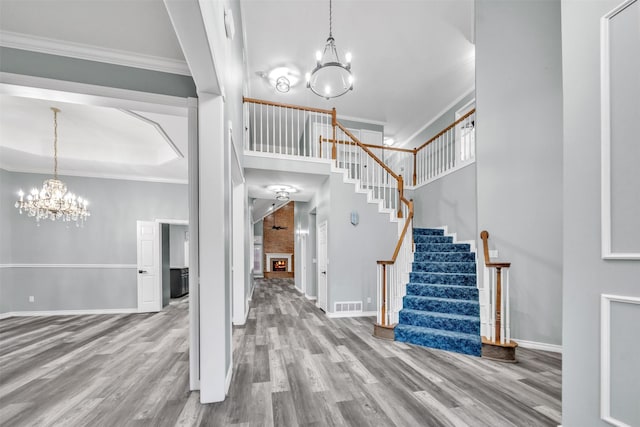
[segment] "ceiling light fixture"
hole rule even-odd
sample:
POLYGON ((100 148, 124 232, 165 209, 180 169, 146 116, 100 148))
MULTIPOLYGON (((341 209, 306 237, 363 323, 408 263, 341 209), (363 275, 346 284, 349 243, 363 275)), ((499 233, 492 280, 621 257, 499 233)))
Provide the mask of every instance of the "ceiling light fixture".
POLYGON ((383 145, 388 146, 392 146, 395 142, 395 140, 393 138, 389 137, 385 137, 383 140, 383 145))
POLYGON ((29 217, 35 217, 38 224, 41 219, 50 219, 53 221, 60 219, 65 222, 75 221, 77 226, 85 221, 90 214, 87 208, 88 204, 87 200, 67 191, 67 187, 62 181, 58 180, 58 173, 57 144, 58 140, 57 127, 57 115, 60 111, 58 108, 50 107, 54 114, 54 178, 45 180, 41 189, 34 188, 25 198, 25 194, 21 189, 18 194, 19 198, 15 205, 21 215, 25 211, 29 217))
POLYGON ((288 201, 290 200, 290 196, 288 192, 284 191, 281 191, 276 193, 276 200, 281 201, 288 201))
POLYGON ((282 76, 276 80, 276 84, 275 86, 276 90, 282 93, 286 93, 289 92, 290 88, 290 81, 286 77, 282 76))
POLYGON ((323 51, 316 51, 316 67, 310 72, 306 74, 307 87, 317 95, 328 99, 338 97, 353 89, 353 84, 354 80, 351 71, 351 61, 352 57, 350 53, 345 54, 345 63, 341 62, 339 54, 332 33, 332 0, 329 0, 329 34, 323 51))

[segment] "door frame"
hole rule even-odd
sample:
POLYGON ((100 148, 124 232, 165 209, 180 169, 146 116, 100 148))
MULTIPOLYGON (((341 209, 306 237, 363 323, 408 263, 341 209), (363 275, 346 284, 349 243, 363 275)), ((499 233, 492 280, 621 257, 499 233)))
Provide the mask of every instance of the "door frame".
POLYGON ((0 94, 88 105, 139 111, 144 111, 188 117, 188 178, 189 208, 189 232, 190 236, 189 257, 189 267, 197 274, 190 274, 189 287, 190 292, 189 303, 189 353, 190 357, 189 366, 190 390, 200 390, 200 374, 199 269, 199 173, 198 114, 199 102, 198 98, 187 98, 67 81, 17 74, 0 72, 2 79, 0 83, 0 94))
POLYGON ((318 225, 317 230, 317 260, 318 258, 317 267, 317 280, 318 284, 317 289, 318 298, 316 304, 317 306, 325 311, 325 313, 328 312, 328 283, 329 271, 328 264, 329 266, 328 251, 328 220, 324 220, 318 225), (324 256, 326 272, 325 277, 324 297, 324 301, 325 307, 323 308, 320 303, 321 301, 320 295, 321 291, 319 286, 321 281, 320 279, 322 273, 319 262, 321 251, 321 241, 320 236, 322 228, 324 228, 325 238, 325 247, 324 256))

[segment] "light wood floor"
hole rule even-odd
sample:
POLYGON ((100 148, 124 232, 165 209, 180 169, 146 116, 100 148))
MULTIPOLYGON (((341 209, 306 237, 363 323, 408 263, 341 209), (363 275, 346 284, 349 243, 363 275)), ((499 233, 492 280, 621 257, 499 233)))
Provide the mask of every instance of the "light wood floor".
POLYGON ((160 313, 148 314, 13 318, 0 321, 0 423, 3 427, 47 425, 72 426, 232 426, 327 426, 331 425, 352 426, 555 426, 561 423, 561 357, 557 354, 518 348, 519 364, 502 364, 483 359, 374 339, 370 318, 329 319, 289 285, 290 281, 276 279, 258 282, 247 325, 234 328, 234 373, 228 399, 223 403, 200 406, 198 393, 188 391, 187 299, 178 300, 160 313))

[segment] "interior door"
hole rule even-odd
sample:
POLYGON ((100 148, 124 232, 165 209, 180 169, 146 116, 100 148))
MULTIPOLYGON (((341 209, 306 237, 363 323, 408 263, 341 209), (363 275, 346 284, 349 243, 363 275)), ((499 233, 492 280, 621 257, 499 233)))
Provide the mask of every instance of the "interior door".
POLYGON ((138 312, 149 312, 160 311, 162 307, 162 295, 160 271, 161 262, 160 255, 160 224, 155 222, 145 221, 137 221, 137 286, 138 312))
POLYGON ((307 242, 306 235, 300 233, 300 258, 301 272, 300 281, 301 291, 305 294, 307 294, 307 284, 306 286, 307 278, 307 247, 306 249, 307 242))
POLYGON ((318 245, 318 263, 317 261, 318 269, 318 298, 317 303, 318 307, 327 312, 327 279, 328 275, 327 248, 327 221, 324 221, 319 225, 317 233, 318 245))

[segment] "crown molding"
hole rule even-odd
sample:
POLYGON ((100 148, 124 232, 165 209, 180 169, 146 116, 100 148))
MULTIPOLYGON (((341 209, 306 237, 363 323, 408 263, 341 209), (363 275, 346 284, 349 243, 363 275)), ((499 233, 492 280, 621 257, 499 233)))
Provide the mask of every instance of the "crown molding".
POLYGON ((191 75, 189 68, 186 61, 141 54, 66 41, 7 31, 0 31, 0 46, 54 55, 131 67, 187 76, 191 75))
MULTIPOLYGON (((158 183, 188 185, 188 179, 182 179, 146 176, 120 174, 116 173, 105 173, 93 171, 65 171, 59 173, 60 178, 66 176, 73 177, 79 177, 105 179, 115 180, 132 181, 158 183)), ((10 172, 46 175, 51 175, 51 169, 39 168, 34 168, 14 167, 0 162, 0 169, 10 172)))
POLYGON ((403 141, 394 146, 399 148, 402 147, 407 148, 406 145, 410 143, 414 139, 422 132, 430 126, 437 120, 450 110, 457 104, 461 101, 466 97, 472 94, 475 90, 475 85, 474 85, 440 111, 433 118, 423 125, 416 131, 403 141))

